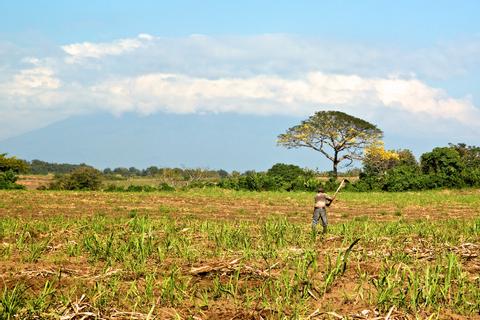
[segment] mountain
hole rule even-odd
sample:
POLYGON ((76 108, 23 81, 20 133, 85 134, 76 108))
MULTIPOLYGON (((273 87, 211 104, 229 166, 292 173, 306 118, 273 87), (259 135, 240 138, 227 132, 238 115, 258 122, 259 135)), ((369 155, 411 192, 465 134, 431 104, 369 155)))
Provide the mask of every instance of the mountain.
POLYGON ((0 141, 0 153, 5 152, 27 160, 38 159, 51 162, 88 163, 98 168, 113 167, 130 167, 145 168, 152 165, 160 167, 196 167, 242 171, 247 170, 264 170, 279 162, 296 164, 303 167, 318 168, 325 170, 330 169, 330 163, 315 151, 304 149, 290 150, 276 146, 276 136, 290 127, 300 122, 300 118, 276 116, 267 117, 246 115, 228 114, 189 115, 159 114, 144 117, 132 114, 128 114, 118 117, 107 114, 98 114, 71 118, 19 136, 0 141))

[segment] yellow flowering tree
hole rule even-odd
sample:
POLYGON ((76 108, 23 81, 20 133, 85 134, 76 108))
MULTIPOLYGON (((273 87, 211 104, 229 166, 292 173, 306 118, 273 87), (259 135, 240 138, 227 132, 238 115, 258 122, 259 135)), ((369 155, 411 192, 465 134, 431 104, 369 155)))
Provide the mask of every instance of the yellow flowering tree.
POLYGON ((363 160, 364 170, 368 175, 373 175, 384 174, 388 170, 394 167, 398 163, 400 159, 400 154, 393 150, 387 150, 385 149, 383 141, 379 140, 374 143, 366 147, 364 151, 364 156, 363 160))
POLYGON ((339 111, 318 111, 314 115, 303 121, 300 124, 290 128, 284 133, 279 135, 277 142, 280 145, 289 148, 295 148, 304 147, 312 149, 319 152, 333 163, 333 173, 336 178, 338 172, 338 166, 345 161, 347 167, 355 160, 363 160, 363 149, 383 137, 383 132, 374 125, 366 121, 339 111))

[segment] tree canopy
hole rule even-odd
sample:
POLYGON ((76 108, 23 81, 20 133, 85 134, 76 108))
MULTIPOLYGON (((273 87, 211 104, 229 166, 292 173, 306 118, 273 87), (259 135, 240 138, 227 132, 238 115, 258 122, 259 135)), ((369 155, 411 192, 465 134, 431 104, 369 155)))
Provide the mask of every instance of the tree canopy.
POLYGON ((68 174, 57 176, 54 182, 50 186, 51 189, 68 190, 96 190, 100 189, 102 182, 102 175, 100 171, 92 167, 87 166, 83 166, 75 169, 70 173, 68 174))
POLYGON ((417 167, 418 165, 415 157, 411 151, 407 149, 393 150, 386 150, 383 141, 380 140, 365 148, 363 163, 363 173, 370 176, 375 175, 383 175, 389 170, 399 166, 408 166, 417 167))
POLYGON ((7 157, 7 153, 2 153, 4 154, 0 154, 0 172, 12 171, 15 173, 24 173, 28 171, 29 169, 28 163, 24 160, 18 159, 15 157, 7 157))
POLYGON ((299 177, 303 177, 312 178, 314 177, 314 171, 308 171, 303 169, 298 166, 291 164, 277 163, 271 167, 266 173, 270 176, 277 176, 281 178, 286 181, 292 181, 299 177))
POLYGON ((288 129, 285 133, 278 136, 278 144, 290 148, 296 148, 303 147, 310 148, 321 153, 333 163, 333 175, 337 176, 339 164, 344 161, 348 162, 345 167, 353 163, 354 160, 361 160, 363 157, 363 148, 382 138, 383 132, 374 125, 362 119, 337 111, 319 111, 299 124, 288 129))
POLYGON ((18 180, 17 174, 21 173, 25 173, 29 170, 28 164, 25 160, 18 159, 15 157, 7 157, 7 153, 2 153, 0 156, 0 189, 20 189, 24 188, 23 186, 16 184, 17 178, 18 180))

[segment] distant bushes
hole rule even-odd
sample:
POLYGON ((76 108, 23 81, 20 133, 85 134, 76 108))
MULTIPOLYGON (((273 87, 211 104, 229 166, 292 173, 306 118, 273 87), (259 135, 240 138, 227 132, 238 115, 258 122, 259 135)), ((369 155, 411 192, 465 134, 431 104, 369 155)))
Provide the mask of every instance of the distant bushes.
POLYGON ((59 174, 65 174, 70 173, 76 169, 87 166, 85 163, 79 164, 55 163, 50 163, 36 159, 29 162, 30 172, 31 174, 46 175, 50 173, 59 174))
POLYGON ((102 176, 101 172, 96 169, 86 166, 75 168, 70 174, 59 175, 55 176, 54 181, 50 184, 49 189, 58 190, 99 190, 102 185, 102 176))
POLYGON ((238 174, 222 179, 216 186, 227 189, 257 191, 315 191, 320 185, 324 185, 315 177, 315 172, 303 169, 297 166, 280 163, 276 164, 266 172, 262 172, 248 171, 243 174, 238 174))
MULTIPOLYGON (((480 187, 480 148, 463 144, 459 144, 435 148, 430 152, 424 153, 420 159, 420 163, 410 161, 407 163, 394 163, 387 171, 371 170, 364 170, 360 175, 359 180, 350 189, 357 191, 401 191, 420 190, 444 188, 480 187)), ((364 168, 371 168, 372 164, 364 164, 364 168)))
POLYGON ((157 187, 149 185, 130 185, 125 187, 112 184, 108 185, 104 190, 104 191, 109 192, 145 192, 166 191, 175 191, 176 189, 168 184, 166 183, 162 183, 157 186, 157 187))
MULTIPOLYGON (((314 192, 321 186, 327 191, 334 191, 338 185, 338 180, 332 177, 326 181, 326 175, 321 173, 290 164, 277 163, 265 172, 247 171, 243 173, 234 171, 230 173, 220 170, 164 168, 150 167, 144 170, 117 168, 113 170, 105 169, 103 173, 89 166, 81 165, 51 164, 35 160, 31 162, 37 166, 35 170, 52 166, 58 170, 72 170, 65 174, 58 174, 49 186, 41 189, 62 190, 102 190, 110 192, 142 192, 169 191, 216 187, 235 190, 262 191, 301 191, 314 192), (134 179, 134 175, 148 176, 152 178, 144 181, 134 179), (133 182, 130 186, 118 186, 117 180, 122 180, 121 184, 133 182), (103 182, 108 181, 112 183, 106 186, 103 182), (157 182, 156 186, 148 185, 157 182)), ((409 149, 385 150, 382 142, 365 149, 362 169, 356 181, 347 185, 346 189, 352 191, 381 191, 394 192, 449 188, 473 188, 480 187, 480 147, 459 144, 436 148, 423 154, 418 161, 409 149)), ((23 189, 24 187, 17 184, 18 174, 30 171, 29 162, 0 154, 0 189, 23 189)), ((355 169, 349 174, 356 174, 359 169, 355 169)))

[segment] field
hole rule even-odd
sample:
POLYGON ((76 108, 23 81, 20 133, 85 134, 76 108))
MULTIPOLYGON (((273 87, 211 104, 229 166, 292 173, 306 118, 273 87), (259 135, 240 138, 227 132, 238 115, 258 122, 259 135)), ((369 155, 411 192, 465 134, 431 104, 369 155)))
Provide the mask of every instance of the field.
POLYGON ((330 226, 327 234, 313 237, 310 227, 313 194, 274 192, 253 193, 211 189, 173 192, 134 193, 26 191, 0 191, 0 254, 1 264, 0 319, 308 319, 480 319, 480 191, 434 191, 415 193, 342 193, 328 212, 330 226))

